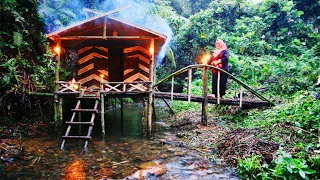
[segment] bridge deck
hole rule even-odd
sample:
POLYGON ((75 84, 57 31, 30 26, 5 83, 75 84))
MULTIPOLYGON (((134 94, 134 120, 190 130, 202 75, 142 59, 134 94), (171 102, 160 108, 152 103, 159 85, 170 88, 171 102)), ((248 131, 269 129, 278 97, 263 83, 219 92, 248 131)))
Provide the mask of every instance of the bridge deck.
MULTIPOLYGON (((242 102, 242 106, 246 108, 250 108, 263 107, 270 106, 270 103, 266 101, 250 100, 243 99, 242 102)), ((220 104, 225 105, 235 105, 239 106, 240 104, 240 98, 230 99, 232 98, 221 98, 220 100, 220 104)), ((188 101, 188 96, 187 94, 173 93, 173 99, 175 100, 188 101)), ((171 93, 167 92, 155 92, 155 97, 158 98, 171 99, 171 93)), ((203 97, 202 96, 198 96, 192 95, 190 99, 191 102, 201 102, 203 101, 203 97)), ((215 104, 217 104, 217 98, 216 98, 209 96, 208 97, 208 103, 215 104)))

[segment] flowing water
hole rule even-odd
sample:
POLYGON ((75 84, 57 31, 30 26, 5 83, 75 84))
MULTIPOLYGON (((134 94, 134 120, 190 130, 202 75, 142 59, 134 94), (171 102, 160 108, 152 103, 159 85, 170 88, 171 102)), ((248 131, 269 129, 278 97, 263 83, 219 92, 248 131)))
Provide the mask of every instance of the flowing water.
MULTIPOLYGON (((0 179, 65 179, 69 180, 78 179, 137 179, 141 178, 148 179, 238 179, 234 174, 232 170, 228 169, 220 164, 208 162, 207 158, 203 157, 199 151, 177 146, 177 145, 164 144, 161 140, 172 136, 169 130, 159 131, 156 134, 153 138, 143 138, 141 128, 142 107, 138 106, 125 107, 123 133, 121 133, 120 110, 116 109, 110 111, 106 114, 107 134, 104 140, 100 139, 100 131, 98 127, 94 130, 93 139, 89 143, 88 151, 84 153, 83 148, 84 142, 79 140, 67 140, 64 151, 60 150, 61 139, 57 136, 28 139, 22 139, 21 142, 24 149, 24 154, 12 163, 8 163, 5 174, 0 179)), ((165 122, 159 121, 156 125, 159 130, 165 122)))

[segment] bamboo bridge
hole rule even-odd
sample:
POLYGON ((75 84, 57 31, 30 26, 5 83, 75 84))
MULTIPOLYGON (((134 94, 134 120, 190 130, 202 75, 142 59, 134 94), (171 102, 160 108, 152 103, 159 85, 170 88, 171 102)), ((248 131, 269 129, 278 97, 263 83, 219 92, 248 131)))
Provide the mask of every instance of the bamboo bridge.
MULTIPOLYGON (((131 82, 103 82, 103 77, 100 85, 100 89, 92 90, 88 90, 87 88, 83 88, 79 82, 67 82, 61 81, 57 82, 58 90, 55 94, 62 96, 75 96, 78 100, 76 107, 72 110, 73 114, 71 120, 67 122, 68 126, 61 148, 63 148, 66 139, 86 139, 85 148, 87 147, 88 141, 91 137, 91 132, 93 128, 96 114, 101 113, 102 134, 105 134, 105 119, 104 115, 105 111, 104 104, 105 106, 105 97, 131 97, 136 96, 147 97, 151 97, 151 106, 145 105, 144 106, 147 112, 154 110, 154 98, 177 100, 202 103, 202 110, 201 123, 207 126, 208 103, 226 105, 238 106, 241 108, 254 108, 266 106, 273 106, 274 104, 270 101, 231 74, 219 68, 208 65, 191 65, 173 73, 167 77, 152 85, 152 82, 139 81, 131 82), (219 93, 219 82, 217 89, 217 98, 208 95, 208 71, 212 68, 216 69, 218 74, 218 82, 220 81, 220 74, 223 73, 228 74, 229 78, 228 84, 236 83, 233 87, 239 96, 229 98, 227 93, 227 98, 220 98, 219 93), (192 95, 192 70, 202 69, 202 95, 192 95), (174 92, 174 81, 175 77, 180 75, 187 72, 187 90, 186 94, 174 92), (89 125, 87 136, 71 136, 69 135, 72 125, 89 125), (89 112, 93 114, 89 122, 74 121, 77 112, 89 112), (93 109, 81 109, 81 100, 91 100, 95 101, 93 109), (163 84, 171 79, 171 92, 160 92, 157 87, 163 84), (249 98, 242 95, 245 94, 252 93, 249 98)), ((144 117, 145 123, 148 128, 148 132, 151 132, 152 120, 147 116, 151 113, 145 113, 144 117)), ((121 101, 121 113, 123 113, 123 101, 121 101)), ((170 109, 169 104, 165 101, 170 109)), ((229 88, 229 92, 233 92, 229 88)))

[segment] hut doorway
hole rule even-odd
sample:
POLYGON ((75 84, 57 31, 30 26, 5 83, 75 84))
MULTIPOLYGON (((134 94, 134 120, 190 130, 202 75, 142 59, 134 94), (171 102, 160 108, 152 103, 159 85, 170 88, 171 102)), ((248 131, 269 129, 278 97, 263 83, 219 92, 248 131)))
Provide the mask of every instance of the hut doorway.
POLYGON ((121 48, 109 48, 109 64, 108 62, 109 68, 108 66, 109 74, 109 82, 122 82, 123 80, 124 61, 124 56, 123 49, 121 48))

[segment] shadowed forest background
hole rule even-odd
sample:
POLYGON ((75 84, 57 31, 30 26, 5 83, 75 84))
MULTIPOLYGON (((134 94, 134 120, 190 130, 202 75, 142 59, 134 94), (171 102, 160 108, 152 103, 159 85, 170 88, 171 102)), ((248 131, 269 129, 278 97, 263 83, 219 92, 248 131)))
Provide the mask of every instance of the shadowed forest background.
MULTIPOLYGON (((315 84, 320 73, 320 10, 320 2, 316 0, 263 0, 259 3, 254 3, 249 0, 148 0, 143 1, 107 0, 76 0, 72 1, 64 0, 1 0, 0 5, 0 133, 4 137, 14 138, 37 135, 49 127, 53 128, 52 119, 53 115, 53 98, 45 98, 29 96, 30 92, 53 92, 55 84, 55 58, 45 34, 84 19, 89 15, 81 12, 84 7, 104 12, 128 5, 134 7, 139 7, 139 13, 145 14, 145 19, 141 16, 133 21, 170 36, 170 41, 164 46, 166 55, 163 60, 158 60, 157 73, 157 79, 159 80, 188 65, 199 63, 202 56, 214 49, 215 39, 222 39, 227 45, 231 53, 229 61, 231 73, 274 102, 276 106, 268 109, 248 110, 234 110, 230 107, 216 106, 209 111, 216 114, 233 127, 245 129, 259 128, 268 132, 260 138, 280 144, 279 150, 275 153, 272 161, 266 162, 264 156, 256 153, 238 160, 235 165, 241 178, 266 179, 270 178, 315 179, 320 177, 319 133, 320 125, 320 109, 319 100, 314 99, 319 90, 315 89, 315 84), (146 17, 150 16, 164 19, 171 30, 150 23, 146 17), (284 139, 290 135, 290 140, 284 139)), ((170 103, 176 111, 195 111, 199 105, 177 102, 170 103)), ((193 85, 195 94, 202 93, 201 74, 197 75, 193 85)), ((175 87, 181 91, 185 91, 186 83, 184 76, 180 79, 175 79, 175 87)), ((67 65, 63 64, 61 79, 68 79, 71 75, 67 65)), ((115 16, 126 17, 127 13, 121 11, 115 16)), ((169 89, 169 85, 160 88, 169 89)))

